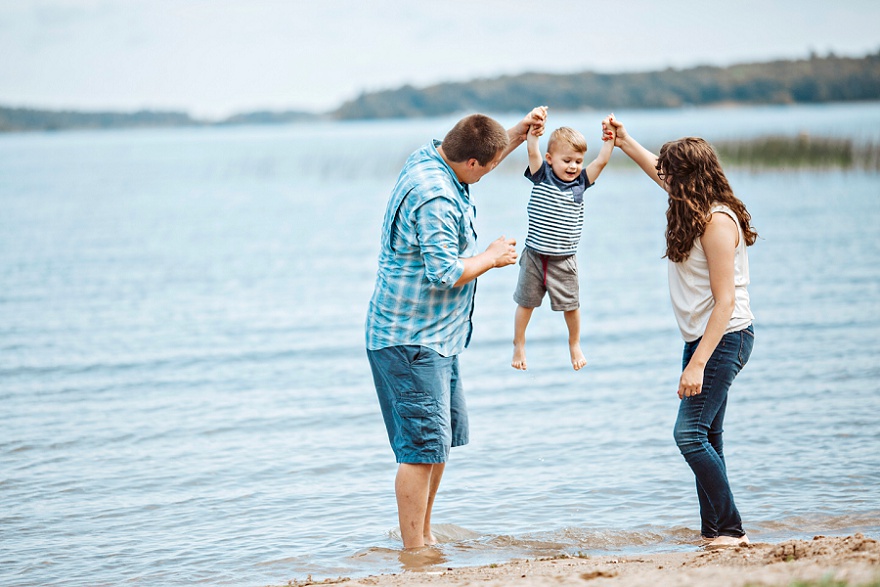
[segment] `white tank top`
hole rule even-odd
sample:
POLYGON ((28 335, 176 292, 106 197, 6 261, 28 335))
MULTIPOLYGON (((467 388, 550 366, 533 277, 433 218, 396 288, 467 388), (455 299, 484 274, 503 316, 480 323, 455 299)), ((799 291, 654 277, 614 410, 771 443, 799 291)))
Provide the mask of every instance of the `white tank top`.
MULTIPOLYGON (((668 262, 669 287, 673 309, 683 338, 687 342, 691 342, 703 336, 711 313, 715 304, 710 285, 708 265, 701 241, 697 237, 686 261, 678 263, 668 262)), ((715 203, 709 212, 727 213, 737 225, 739 237, 734 259, 735 306, 725 333, 737 331, 749 326, 754 318, 751 312, 747 287, 750 281, 748 257, 743 231, 736 214, 727 206, 715 203)))

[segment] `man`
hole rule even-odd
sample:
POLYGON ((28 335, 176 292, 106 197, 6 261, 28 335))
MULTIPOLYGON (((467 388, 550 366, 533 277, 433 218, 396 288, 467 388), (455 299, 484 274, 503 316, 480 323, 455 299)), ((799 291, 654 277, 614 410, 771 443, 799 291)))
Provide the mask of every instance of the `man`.
POLYGON ((432 507, 451 447, 468 443, 468 420, 458 366, 458 355, 469 344, 476 278, 491 269, 516 262, 515 240, 500 237, 481 253, 477 251, 474 215, 469 186, 478 181, 524 141, 529 131, 542 134, 546 109, 536 108, 508 131, 488 116, 475 114, 460 120, 441 142, 434 140, 409 156, 390 197, 383 225, 376 283, 366 322, 367 351, 387 432, 399 466, 395 486, 401 534, 405 550, 436 543, 430 524, 432 507))

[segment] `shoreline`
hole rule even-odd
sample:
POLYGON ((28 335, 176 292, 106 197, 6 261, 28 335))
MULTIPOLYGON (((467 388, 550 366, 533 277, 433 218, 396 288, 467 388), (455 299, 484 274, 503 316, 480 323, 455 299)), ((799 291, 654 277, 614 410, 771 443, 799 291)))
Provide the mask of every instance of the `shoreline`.
POLYGON ((458 587, 485 585, 495 587, 514 585, 525 587, 545 586, 638 587, 670 586, 695 587, 713 584, 731 587, 880 587, 880 542, 858 533, 846 536, 816 536, 811 540, 789 540, 777 543, 755 543, 733 547, 647 555, 560 557, 516 560, 504 563, 460 568, 445 567, 370 576, 354 579, 344 578, 287 582, 288 587, 304 587, 316 585, 339 585, 345 587, 382 587, 425 586, 458 587))

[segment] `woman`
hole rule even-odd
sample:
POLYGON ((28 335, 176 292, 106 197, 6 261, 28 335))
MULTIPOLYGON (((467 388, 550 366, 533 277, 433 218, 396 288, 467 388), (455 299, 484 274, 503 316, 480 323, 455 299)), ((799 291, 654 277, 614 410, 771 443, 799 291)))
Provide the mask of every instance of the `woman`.
POLYGON ((684 340, 683 368, 678 387, 680 405, 674 434, 677 445, 695 475, 700 508, 702 544, 709 546, 730 546, 748 542, 728 481, 723 453, 722 428, 730 384, 749 359, 754 339, 748 291, 749 269, 746 247, 754 244, 757 234, 750 225, 750 216, 744 205, 733 193, 712 147, 704 139, 688 137, 664 144, 658 157, 639 144, 612 115, 604 121, 607 130, 616 134, 615 143, 668 193, 666 253, 669 263, 669 284, 674 312, 684 340))

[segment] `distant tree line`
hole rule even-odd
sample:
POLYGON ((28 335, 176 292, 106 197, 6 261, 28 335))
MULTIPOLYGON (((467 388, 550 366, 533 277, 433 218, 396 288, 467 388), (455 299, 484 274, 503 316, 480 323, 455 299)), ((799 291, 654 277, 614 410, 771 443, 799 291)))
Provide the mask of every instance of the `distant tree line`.
POLYGON ((210 122, 194 119, 188 113, 178 112, 145 110, 131 113, 117 112, 95 112, 57 111, 20 108, 8 108, 0 107, 0 132, 33 131, 50 131, 70 129, 98 129, 121 128, 200 126, 240 125, 245 124, 273 124, 294 122, 308 117, 313 118, 315 114, 293 111, 272 112, 262 111, 238 114, 216 122, 210 122))
POLYGON ((122 127, 187 126, 199 124, 186 113, 174 112, 140 111, 132 113, 110 112, 89 112, 41 110, 24 108, 0 108, 0 132, 27 131, 39 130, 46 131, 77 128, 82 129, 102 129, 122 127))
POLYGON ((330 115, 340 119, 427 117, 466 111, 501 113, 526 111, 536 104, 546 104, 558 111, 625 108, 668 108, 728 103, 751 104, 782 104, 880 100, 880 52, 860 58, 811 55, 809 59, 735 65, 728 67, 703 66, 680 70, 672 69, 641 73, 607 74, 588 72, 573 74, 551 74, 533 73, 456 83, 444 83, 422 88, 407 86, 397 89, 366 93, 344 104, 330 115))
POLYGON ((320 114, 296 111, 261 111, 238 114, 217 122, 198 120, 183 112, 141 111, 132 113, 57 111, 0 107, 0 132, 84 128, 96 129, 122 127, 187 126, 287 123, 313 118, 350 119, 400 118, 441 116, 466 111, 479 111, 493 113, 522 112, 538 104, 547 104, 557 111, 606 110, 625 108, 670 108, 728 103, 751 104, 782 104, 880 100, 880 55, 880 51, 861 58, 813 55, 803 60, 785 60, 720 67, 706 66, 639 73, 609 74, 590 72, 570 74, 525 73, 520 75, 441 84, 418 88, 409 85, 396 89, 365 93, 332 111, 320 114))

